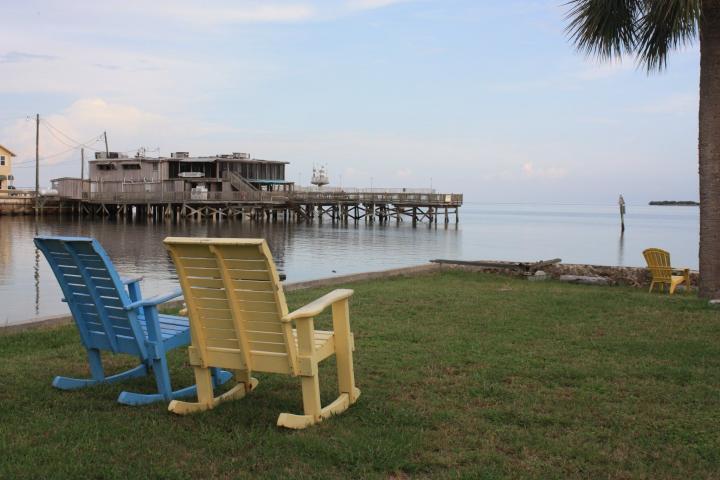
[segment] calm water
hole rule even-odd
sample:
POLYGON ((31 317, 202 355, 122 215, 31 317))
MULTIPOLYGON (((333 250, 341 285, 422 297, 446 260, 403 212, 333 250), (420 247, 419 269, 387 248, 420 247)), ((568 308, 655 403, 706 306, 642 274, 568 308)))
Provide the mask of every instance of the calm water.
POLYGON ((658 246, 671 251, 674 265, 697 268, 698 212, 697 207, 666 207, 628 206, 625 236, 619 234, 617 206, 555 205, 490 205, 468 204, 460 210, 461 223, 447 228, 390 224, 386 226, 361 224, 338 227, 326 221, 323 225, 263 224, 233 222, 133 223, 61 219, 51 216, 37 222, 31 217, 0 217, 0 325, 25 322, 39 316, 68 313, 68 309, 60 300, 60 290, 44 258, 35 249, 31 239, 36 235, 93 236, 101 242, 123 275, 144 275, 143 290, 145 296, 168 291, 176 286, 175 270, 161 242, 167 236, 265 237, 268 241, 279 269, 287 274, 289 282, 418 264, 436 258, 475 260, 482 259, 528 261, 560 257, 564 262, 638 266, 644 264, 641 251, 649 246, 658 246))

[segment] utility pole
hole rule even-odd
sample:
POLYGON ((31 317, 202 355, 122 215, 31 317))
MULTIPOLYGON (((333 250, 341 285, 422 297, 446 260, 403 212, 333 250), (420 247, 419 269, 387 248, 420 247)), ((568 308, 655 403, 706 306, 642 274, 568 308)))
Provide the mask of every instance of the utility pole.
POLYGON ((109 153, 107 135, 105 130, 103 133, 104 137, 105 147, 106 159, 110 158, 109 157, 109 153))
POLYGON ((36 114, 36 148, 35 183, 35 209, 36 217, 39 213, 40 204, 39 185, 39 120, 39 114, 36 114))
POLYGON ((82 188, 82 183, 84 180, 84 167, 85 163, 84 158, 84 148, 81 148, 81 190, 82 188))

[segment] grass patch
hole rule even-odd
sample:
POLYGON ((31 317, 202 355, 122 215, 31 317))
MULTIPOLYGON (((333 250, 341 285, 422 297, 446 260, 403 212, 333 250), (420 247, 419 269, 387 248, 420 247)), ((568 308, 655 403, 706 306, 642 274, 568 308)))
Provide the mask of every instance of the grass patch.
MULTIPOLYGON (((185 417, 169 415, 164 404, 132 408, 114 403, 120 390, 155 392, 153 377, 72 392, 58 391, 49 386, 54 375, 88 376, 87 365, 74 325, 0 336, 0 478, 84 477, 89 478, 417 478, 712 478, 720 472, 720 314, 699 300, 681 295, 670 297, 622 287, 594 287, 545 282, 532 282, 492 275, 449 272, 428 276, 355 283, 350 320, 356 337, 355 370, 362 397, 348 412, 299 433, 276 428, 275 421, 280 412, 302 413, 299 379, 259 373, 260 387, 249 396, 206 413, 185 417)), ((193 383, 184 348, 170 354, 172 381, 176 388, 193 383)), ((334 361, 321 364, 321 389, 325 403, 336 397, 334 361)), ((319 296, 326 289, 288 293, 291 310, 319 296)), ((107 373, 133 366, 131 357, 105 356, 107 373)), ((316 328, 331 328, 328 315, 316 320, 316 328)))

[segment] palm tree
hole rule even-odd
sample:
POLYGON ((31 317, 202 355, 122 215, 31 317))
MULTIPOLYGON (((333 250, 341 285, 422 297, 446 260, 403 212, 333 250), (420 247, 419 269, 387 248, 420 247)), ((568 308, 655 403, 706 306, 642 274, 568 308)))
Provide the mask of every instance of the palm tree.
POLYGON ((700 50, 699 143, 700 236, 699 262, 700 270, 699 296, 706 298, 720 298, 720 0, 569 0, 567 32, 578 50, 603 59, 619 58, 625 55, 635 55, 648 72, 664 70, 670 51, 699 39, 700 50))

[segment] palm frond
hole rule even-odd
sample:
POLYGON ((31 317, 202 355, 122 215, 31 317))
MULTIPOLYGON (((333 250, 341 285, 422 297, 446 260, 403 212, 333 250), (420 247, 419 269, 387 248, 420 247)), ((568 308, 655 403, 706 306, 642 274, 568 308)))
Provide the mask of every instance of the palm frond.
POLYGON ((644 0, 571 0, 566 4, 571 7, 566 17, 569 22, 566 31, 578 50, 603 59, 611 59, 633 51, 636 45, 636 24, 643 11, 644 0))
POLYGON ((661 70, 666 66, 667 58, 670 51, 694 41, 697 36, 698 24, 701 12, 701 0, 647 0, 644 6, 644 11, 639 19, 637 27, 637 52, 641 63, 645 65, 648 71, 661 70))

